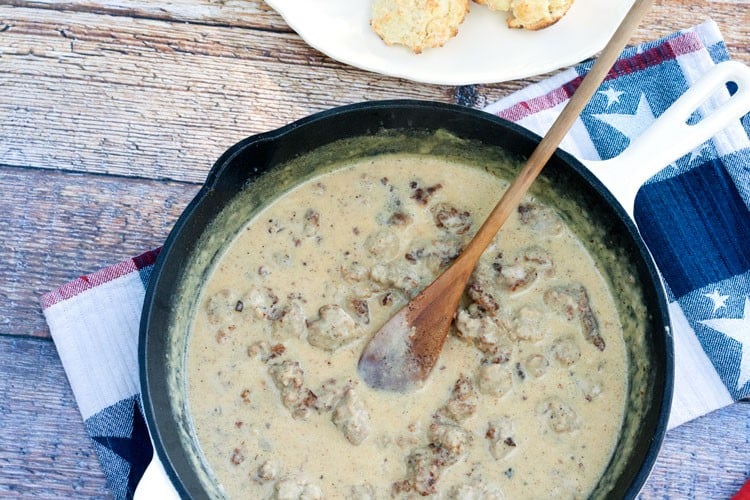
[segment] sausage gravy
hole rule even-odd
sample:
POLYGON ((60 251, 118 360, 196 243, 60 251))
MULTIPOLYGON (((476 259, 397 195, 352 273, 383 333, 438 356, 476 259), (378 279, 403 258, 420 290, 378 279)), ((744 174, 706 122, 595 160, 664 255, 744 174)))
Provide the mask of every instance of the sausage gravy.
POLYGON ((529 195, 497 235, 473 273, 440 360, 423 388, 403 394, 373 390, 357 376, 357 360, 368 338, 394 313, 454 260, 494 205, 508 183, 481 169, 431 155, 384 154, 354 161, 309 180, 281 196, 257 213, 225 248, 206 277, 190 327, 187 364, 190 417, 204 458, 227 497, 289 499, 346 498, 583 498, 591 492, 612 456, 622 422, 627 388, 627 357, 619 316, 605 280, 580 241, 555 211, 529 195))

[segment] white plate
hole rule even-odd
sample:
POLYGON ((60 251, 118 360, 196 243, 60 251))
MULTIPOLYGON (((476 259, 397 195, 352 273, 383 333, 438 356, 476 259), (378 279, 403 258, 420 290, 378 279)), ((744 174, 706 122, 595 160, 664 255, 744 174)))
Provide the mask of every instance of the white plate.
POLYGON ((612 35, 634 0, 576 0, 565 17, 553 26, 540 31, 512 30, 506 27, 504 13, 490 11, 484 6, 472 3, 465 20, 460 26, 458 35, 439 48, 427 49, 421 54, 415 54, 403 47, 386 45, 369 27, 371 0, 266 0, 307 43, 332 58, 356 67, 383 74, 425 83, 456 85, 499 82, 545 73, 580 62, 601 50, 612 35))

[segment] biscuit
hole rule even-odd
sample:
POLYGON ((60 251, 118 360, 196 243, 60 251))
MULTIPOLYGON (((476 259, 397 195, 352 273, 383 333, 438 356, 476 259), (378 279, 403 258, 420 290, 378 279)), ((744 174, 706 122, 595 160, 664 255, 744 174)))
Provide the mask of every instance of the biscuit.
POLYGON ((387 45, 397 44, 406 46, 415 53, 421 53, 424 49, 441 46, 458 33, 458 27, 463 21, 469 9, 469 0, 373 0, 372 9, 371 27, 387 45))
POLYGON ((512 3, 512 16, 507 19, 507 25, 511 28, 523 28, 529 30, 538 30, 549 26, 557 22, 566 14, 574 0, 514 0, 512 3))
POLYGON ((506 19, 507 25, 511 28, 523 28, 529 30, 538 30, 549 26, 557 22, 566 14, 574 0, 474 0, 476 3, 488 6, 491 10, 502 11, 510 11, 510 16, 506 19))

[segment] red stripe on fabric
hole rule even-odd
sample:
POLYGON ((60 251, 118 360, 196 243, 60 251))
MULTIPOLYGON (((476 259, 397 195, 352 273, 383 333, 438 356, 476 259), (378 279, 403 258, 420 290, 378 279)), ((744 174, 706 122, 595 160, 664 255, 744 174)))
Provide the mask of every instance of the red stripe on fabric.
POLYGON ((555 106, 567 100, 569 96, 565 90, 565 87, 558 87, 547 94, 521 102, 497 113, 497 116, 512 121, 518 121, 525 117, 555 106))
POLYGON ((676 56, 680 56, 701 50, 704 46, 704 45, 698 34, 694 32, 685 33, 667 42, 676 56))
POLYGON ((139 270, 154 264, 161 250, 161 247, 148 251, 132 259, 137 269, 139 270))
MULTIPOLYGON (((616 62, 607 74, 605 81, 611 80, 656 66, 671 60, 675 60, 677 56, 683 55, 700 50, 704 47, 698 35, 692 31, 680 35, 657 46, 616 62)), ((552 90, 544 95, 520 102, 506 109, 496 113, 499 117, 513 121, 518 121, 535 113, 555 107, 572 96, 583 80, 583 76, 579 76, 552 90)))
POLYGON ((566 83, 562 86, 566 94, 568 99, 573 95, 582 82, 584 77, 583 76, 579 76, 566 83))
POLYGON ((667 61, 674 60, 676 55, 670 44, 665 43, 625 59, 616 62, 610 70, 605 80, 609 80, 641 71, 645 70, 651 67, 657 66, 667 61))
POLYGON ((158 254, 160 249, 150 251, 146 252, 136 257, 121 262, 87 275, 84 275, 66 284, 55 290, 42 295, 40 299, 42 310, 46 309, 56 304, 76 296, 83 292, 104 284, 133 272, 137 272, 144 267, 154 263, 158 254))

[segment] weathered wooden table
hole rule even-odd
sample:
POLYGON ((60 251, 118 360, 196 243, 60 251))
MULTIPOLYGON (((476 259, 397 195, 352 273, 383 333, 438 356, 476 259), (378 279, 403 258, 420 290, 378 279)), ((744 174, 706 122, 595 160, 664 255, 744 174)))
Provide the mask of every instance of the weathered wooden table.
MULTIPOLYGON (((0 321, 0 496, 105 497, 109 493, 37 302, 40 294, 75 278, 160 245, 180 212, 198 189, 213 161, 229 146, 240 139, 336 105, 383 98, 421 98, 479 107, 540 78, 461 88, 416 84, 347 67, 310 48, 261 0, 0 0, 0 321)), ((728 498, 750 477, 750 403, 740 403, 670 431, 654 472, 643 492, 643 498, 728 498)), ((719 24, 733 58, 750 64, 750 0, 658 0, 634 40, 649 40, 712 18, 719 24)))

